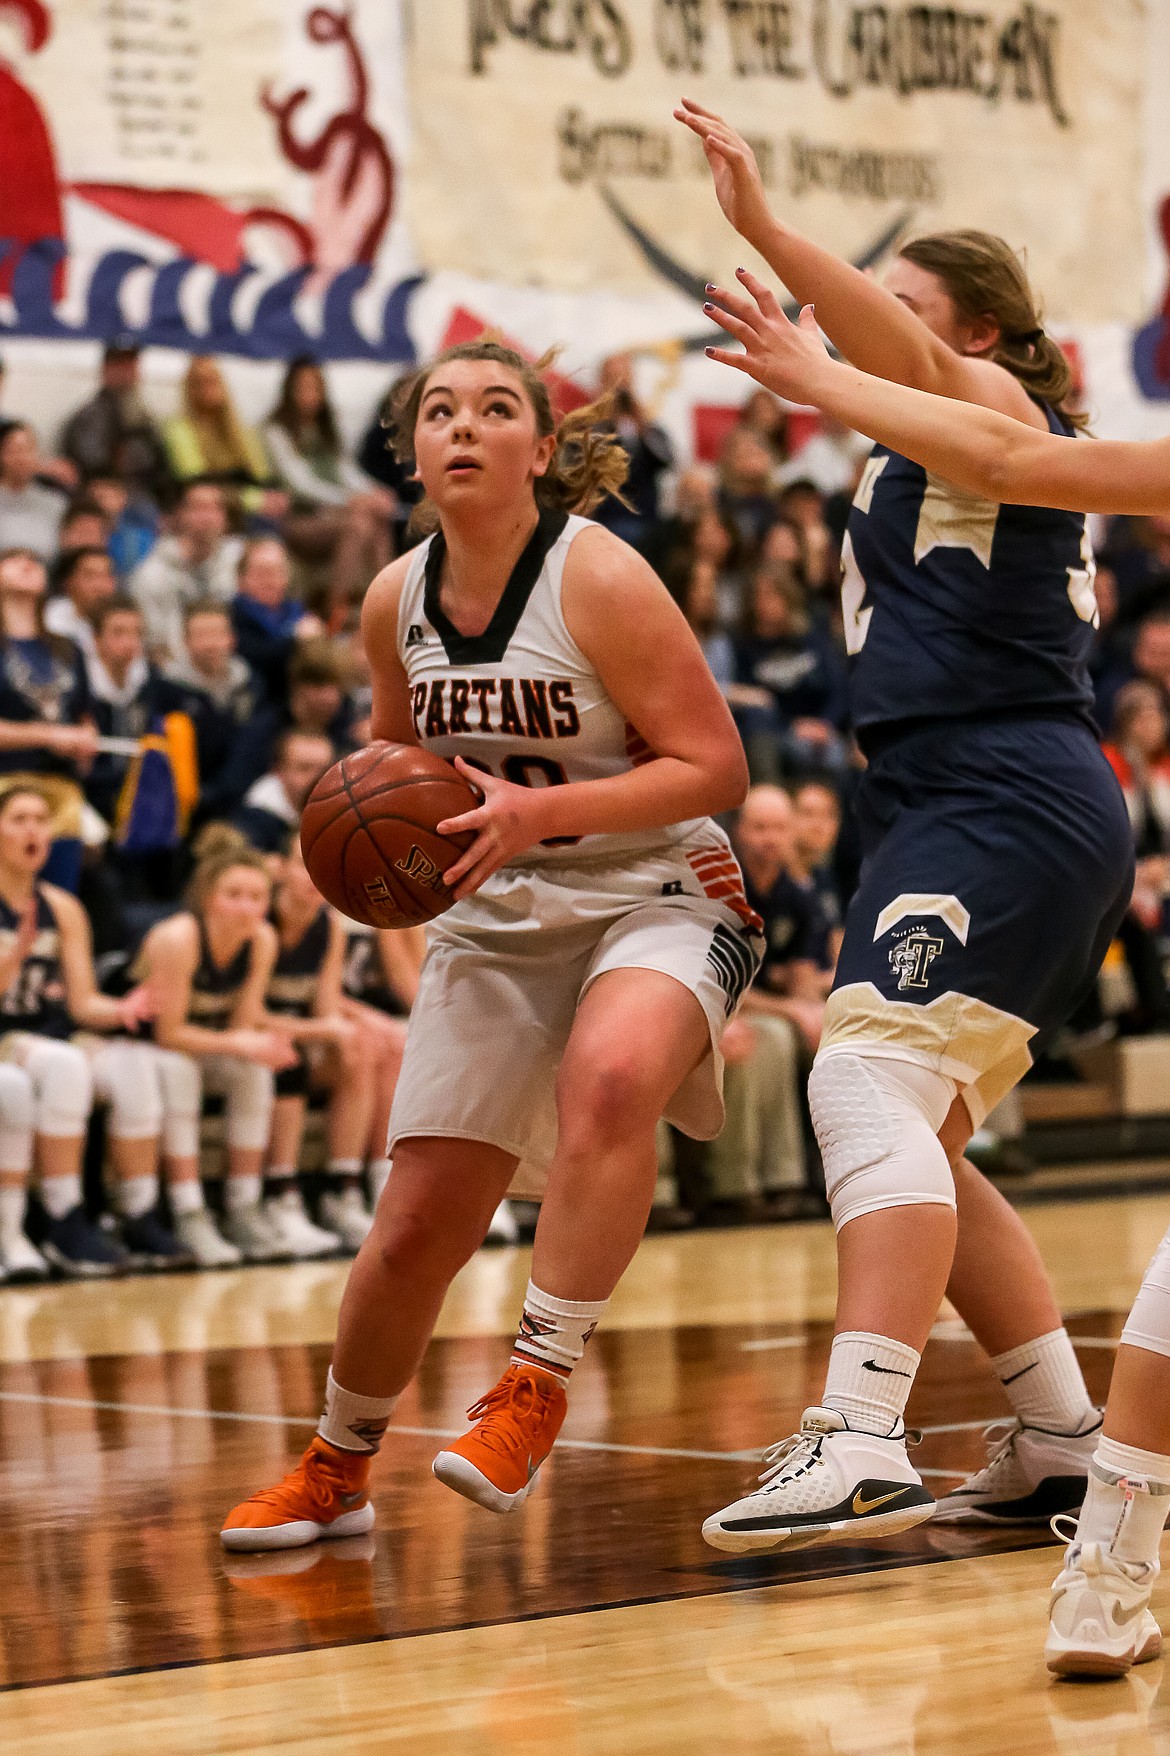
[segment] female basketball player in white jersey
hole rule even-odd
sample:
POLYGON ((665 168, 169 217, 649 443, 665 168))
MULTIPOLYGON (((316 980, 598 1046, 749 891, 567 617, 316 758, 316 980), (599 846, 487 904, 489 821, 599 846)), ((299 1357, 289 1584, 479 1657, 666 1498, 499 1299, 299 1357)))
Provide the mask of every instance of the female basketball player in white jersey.
MULTIPOLYGON (((972 1130, 1029 1066, 1034 1040, 1063 1022, 1095 975, 1132 887, 1132 849, 1120 798, 1097 744, 1086 664, 1096 613, 1084 521, 1064 512, 970 498, 895 451, 877 448, 861 476, 844 547, 843 608, 855 729, 869 763, 858 796, 865 857, 809 1093, 838 1234, 839 1310, 825 1393, 793 1439, 776 1448, 762 1488, 708 1520, 703 1532, 715 1546, 742 1550, 839 1540, 855 1533, 889 1534, 932 1515, 1010 1524, 1036 1522, 1078 1505, 1100 1425, 1035 1247, 1015 1213, 961 1156, 972 1130), (944 1288, 988 1352, 1018 1419, 983 1471, 934 1507, 906 1456, 901 1416, 944 1288)), ((1070 370, 1042 325, 1019 261, 1003 241, 979 232, 939 233, 904 245, 881 287, 771 215, 750 146, 718 117, 687 101, 675 114, 702 140, 724 214, 801 300, 815 299, 822 324, 843 353, 879 376, 941 391, 974 422, 995 409, 1071 452, 1070 370)), ((744 301, 714 289, 709 313, 740 337, 744 301)))
MULTIPOLYGON (((798 326, 790 323, 771 294, 751 276, 742 277, 755 302, 720 294, 734 321, 728 326, 747 351, 717 355, 788 399, 812 404, 976 496, 1088 512, 1164 515, 1170 507, 1170 438, 1149 442, 1089 442, 1071 445, 986 409, 957 408, 952 400, 884 380, 830 359, 819 337, 814 313, 807 307, 798 326)), ((1093 1458, 1085 1504, 1054 1589, 1047 1655, 1050 1668, 1062 1674, 1122 1675, 1132 1663, 1158 1656, 1162 1638, 1147 1605, 1159 1570, 1159 1542, 1170 1504, 1170 1230, 1150 1263, 1119 1345, 1100 1441, 1093 1458)))
POLYGON ((392 1172, 346 1290, 319 1435, 292 1476, 235 1509, 221 1535, 229 1548, 274 1548, 370 1528, 367 1470, 401 1392, 416 1370, 451 1279, 477 1247, 521 1160, 547 1167, 548 1182, 514 1359, 501 1382, 475 1407, 476 1427, 434 1461, 438 1477, 486 1507, 503 1512, 525 1498, 565 1416, 565 1383, 642 1236, 656 1178, 655 1125, 664 1113, 701 1138, 721 1127, 719 1035, 755 968, 760 941, 727 840, 706 816, 735 806, 746 792, 746 762, 729 713, 685 621, 650 568, 621 541, 577 515, 622 481, 625 457, 584 412, 556 429, 543 381, 516 353, 488 341, 452 350, 415 376, 399 400, 395 444, 413 457, 440 525, 430 542, 386 569, 368 593, 362 623, 372 671, 374 737, 421 743, 454 760, 484 789, 483 805, 445 827, 474 829, 475 843, 446 873, 460 900, 428 930, 428 950, 391 1119, 392 1172))

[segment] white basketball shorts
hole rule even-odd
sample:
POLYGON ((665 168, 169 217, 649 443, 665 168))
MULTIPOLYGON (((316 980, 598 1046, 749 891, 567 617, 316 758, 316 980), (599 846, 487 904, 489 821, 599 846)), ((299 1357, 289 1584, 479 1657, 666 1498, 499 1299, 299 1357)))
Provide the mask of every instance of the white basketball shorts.
POLYGON ((525 1172, 547 1168, 556 1146, 555 1082, 579 1001, 594 979, 611 970, 640 967, 670 975, 696 996, 708 1021, 712 1052, 681 1082, 665 1117, 695 1138, 713 1139, 723 1126, 721 1035, 758 966, 763 947, 758 921, 745 901, 741 874, 725 835, 712 823, 704 823, 675 845, 633 856, 620 868, 612 860, 508 867, 428 927, 428 948, 390 1119, 388 1153, 405 1137, 458 1137, 492 1144, 524 1161, 525 1172))

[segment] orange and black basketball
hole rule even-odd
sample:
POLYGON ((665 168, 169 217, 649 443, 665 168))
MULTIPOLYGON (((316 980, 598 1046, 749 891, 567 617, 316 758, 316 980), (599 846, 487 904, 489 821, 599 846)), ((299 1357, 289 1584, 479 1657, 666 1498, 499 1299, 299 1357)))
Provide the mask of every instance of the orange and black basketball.
POLYGON ((380 740, 342 759, 321 776, 305 804, 301 824, 301 843, 307 870, 324 898, 352 920, 378 928, 402 928, 426 922, 448 909, 455 899, 443 880, 443 873, 472 842, 473 835, 439 836, 436 824, 475 808, 481 797, 447 761, 421 748, 380 740))

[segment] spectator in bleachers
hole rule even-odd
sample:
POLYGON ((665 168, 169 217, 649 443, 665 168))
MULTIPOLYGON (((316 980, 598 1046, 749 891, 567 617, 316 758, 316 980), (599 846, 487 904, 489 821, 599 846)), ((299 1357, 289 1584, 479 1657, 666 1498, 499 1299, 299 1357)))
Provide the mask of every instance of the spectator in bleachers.
MULTIPOLYGON (((105 599, 94 609, 90 628, 92 651, 85 655, 90 694, 90 713, 99 736, 132 739, 141 739, 160 710, 160 679, 146 662, 143 617, 133 598, 117 593, 105 599)), ((104 820, 111 825, 131 758, 99 752, 86 781, 86 796, 104 820)))
POLYGON ((1117 582, 1119 620, 1130 627, 1148 613, 1170 606, 1170 516, 1155 515, 1141 518, 1121 517, 1109 521, 1100 555, 1115 574, 1117 582))
POLYGON ((47 633, 44 623, 46 570, 40 558, 26 549, 0 554, 0 776, 37 775, 54 805, 54 848, 46 878, 74 891, 80 875, 83 796, 80 782, 96 751, 96 737, 89 711, 89 693, 82 655, 72 642, 47 633))
POLYGON ((119 580, 125 580, 151 551, 158 539, 161 520, 158 507, 141 495, 132 495, 126 484, 114 475, 100 475, 89 479, 85 485, 86 496, 101 511, 108 534, 106 544, 119 580))
POLYGON ((237 577, 237 590, 229 605, 239 654, 257 675, 273 700, 280 701, 287 695, 289 662, 299 641, 322 636, 326 630, 319 618, 305 610, 304 605, 290 595, 292 576, 288 553, 278 538, 267 536, 247 541, 241 556, 237 577))
POLYGON ((819 1042, 824 1010, 824 984, 816 963, 816 948, 824 930, 820 907, 814 894, 793 879, 790 872, 795 842, 795 813, 790 795, 781 787, 765 783, 753 785, 737 817, 732 839, 743 873, 748 901, 764 922, 765 954, 753 987, 754 1002, 772 1015, 792 1019, 813 1051, 819 1042))
POLYGON ((781 488, 799 480, 809 482, 824 499, 846 494, 851 497, 862 465, 871 448, 871 442, 822 415, 816 429, 780 471, 778 480, 781 488))
POLYGON ((118 338, 104 350, 98 393, 70 417, 62 433, 62 450, 86 480, 96 475, 115 475, 133 490, 158 503, 165 498, 170 479, 165 450, 139 388, 140 348, 129 338, 118 338))
POLYGON ((45 604, 44 622, 48 632, 72 640, 89 660, 94 652, 92 618, 98 608, 115 595, 117 584, 111 560, 104 547, 85 546, 63 550, 51 570, 54 595, 45 604))
POLYGON ((195 727, 201 798, 196 813, 197 822, 229 814, 240 803, 249 787, 262 772, 280 724, 280 708, 270 701, 261 682, 237 652, 229 607, 211 599, 188 604, 184 617, 184 658, 164 666, 166 708, 187 713, 195 727))
POLYGON ((250 787, 242 803, 232 815, 232 824, 256 850, 268 854, 285 854, 295 834, 306 799, 316 781, 335 758, 332 743, 325 735, 291 729, 282 733, 276 742, 271 769, 250 787))
POLYGON ((1124 1021, 1128 1031, 1170 1030, 1170 1002, 1160 952, 1170 881, 1170 712, 1165 695, 1151 682, 1136 679, 1122 686, 1116 698, 1112 734, 1103 749, 1121 785, 1135 840, 1136 872, 1132 903, 1118 934, 1131 973, 1137 1004, 1136 1013, 1124 1021))
POLYGON ((768 780, 819 773, 843 774, 849 766, 849 747, 843 735, 848 716, 846 673, 841 653, 809 614, 798 579, 790 569, 775 564, 759 566, 752 576, 749 611, 744 631, 736 641, 736 682, 729 696, 755 779, 768 780))
POLYGON ((0 441, 0 551, 15 548, 29 549, 47 562, 57 553, 67 501, 62 493, 37 479, 40 460, 38 444, 32 428, 21 421, 7 426, 0 441))
POLYGON ((818 967, 830 973, 835 969, 842 936, 846 899, 836 860, 842 825, 842 809, 839 793, 825 781, 811 780, 798 785, 793 794, 794 828, 793 846, 789 858, 789 870, 797 881, 812 889, 821 915, 820 940, 823 949, 814 954, 818 967))
POLYGON ((801 572, 806 586, 815 598, 831 597, 835 611, 839 600, 840 566, 839 546, 825 519, 825 499, 814 482, 802 474, 791 481, 779 497, 779 515, 797 530, 801 545, 801 572))
POLYGON ((721 625, 719 619, 718 575, 714 564, 707 560, 693 559, 686 568, 682 585, 675 594, 682 610, 698 641, 715 680, 725 692, 733 683, 735 678, 735 650, 731 638, 721 625))
POLYGON ((292 510, 284 525, 286 540, 297 558, 326 568, 328 607, 338 617, 391 558, 390 520, 397 511, 391 493, 370 478, 346 456, 323 372, 315 360, 302 356, 289 364, 276 406, 262 431, 279 482, 292 496, 292 510))
POLYGON ((106 547, 109 538, 110 526, 98 503, 86 494, 80 494, 67 504, 58 535, 58 548, 62 551, 83 547, 106 547))
POLYGON ((357 747, 354 732, 355 708, 346 688, 346 658, 331 641, 313 639, 300 643, 289 664, 287 728, 328 737, 337 752, 357 747))
POLYGON ((157 662, 180 661, 184 654, 183 613, 186 605, 209 598, 227 604, 235 595, 244 540, 229 534, 224 492, 218 485, 196 478, 183 485, 171 522, 171 533, 162 537, 130 577, 126 587, 144 611, 148 649, 157 662))
POLYGON ((716 568, 720 624, 727 628, 742 621, 747 595, 749 545, 741 539, 734 523, 717 505, 703 510, 690 533, 683 553, 686 558, 710 562, 716 568))
POLYGON ((737 425, 757 438, 768 450, 775 466, 782 465, 788 454, 788 411, 774 394, 762 387, 754 390, 749 394, 741 409, 737 425))
POLYGON ((243 510, 276 522, 290 510, 288 493, 271 485, 272 468, 259 433, 240 418, 219 365, 211 356, 199 355, 192 357, 182 384, 180 412, 164 424, 164 439, 172 472, 180 483, 195 478, 217 482, 243 510))
POLYGON ((1099 723, 1107 727, 1113 723, 1116 702, 1120 689, 1130 681, 1141 680, 1149 683, 1157 689, 1165 703, 1170 707, 1170 608, 1151 613, 1138 627, 1131 651, 1100 679, 1096 704, 1099 723))
POLYGON ((599 397, 609 399, 610 409, 607 421, 627 454, 629 465, 621 500, 611 497, 603 500, 591 516, 640 551, 652 537, 660 517, 661 479, 673 464, 673 450, 668 434, 653 421, 635 393, 633 356, 621 352, 602 361, 599 373, 599 397))
POLYGON ((777 508, 773 490, 774 459, 768 445, 746 426, 736 425, 727 434, 720 456, 718 501, 723 514, 731 520, 742 542, 753 548, 757 547, 770 524, 775 520, 777 508))
POLYGON ((265 1007, 265 995, 277 951, 276 933, 266 918, 271 904, 271 882, 265 859, 220 825, 207 830, 190 888, 188 908, 153 926, 143 942, 133 973, 147 985, 154 1003, 154 1039, 163 1050, 164 1150, 168 1159, 170 1200, 181 1238, 188 1239, 192 1217, 213 1246, 200 1179, 200 1117, 203 1092, 217 1092, 226 1099, 227 1174, 224 1184, 224 1235, 250 1261, 270 1261, 284 1253, 261 1201, 261 1177, 272 1117, 275 1073, 294 1064, 296 1051, 274 1027, 265 1007))

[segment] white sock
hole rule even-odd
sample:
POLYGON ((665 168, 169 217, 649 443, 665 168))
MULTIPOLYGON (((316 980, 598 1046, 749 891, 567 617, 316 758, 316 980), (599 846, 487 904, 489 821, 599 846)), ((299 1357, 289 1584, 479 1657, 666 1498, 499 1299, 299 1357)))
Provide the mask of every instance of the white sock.
POLYGON ((392 1167, 392 1160, 386 1156, 371 1161, 369 1168, 369 1177, 371 1197, 371 1205, 376 1207, 384 1187, 389 1177, 392 1167))
POLYGON ((82 1191, 80 1174, 70 1173, 42 1179, 39 1188, 40 1197, 44 1206, 52 1218, 60 1220, 82 1203, 82 1191))
POLYGON ((224 1179, 224 1201, 226 1211, 233 1213, 257 1206, 261 1196, 261 1178, 257 1175, 232 1175, 224 1179))
POLYGON ((337 1384, 330 1367, 327 1377, 325 1407, 317 1428, 318 1435, 339 1449, 372 1455, 380 1449, 382 1438, 399 1398, 395 1396, 386 1398, 365 1397, 347 1391, 337 1384))
POLYGON ((199 1178, 179 1180, 168 1185, 168 1197, 172 1214, 177 1217, 202 1210, 205 1204, 203 1188, 199 1178))
POLYGON ((1078 1433, 1095 1423, 1099 1416, 1087 1392, 1083 1376, 1067 1331, 1062 1327, 995 1357, 991 1361, 1018 1419, 1026 1426, 1066 1435, 1078 1433))
POLYGON ((525 1297, 523 1313, 512 1352, 513 1362, 520 1364, 537 1365, 561 1378, 567 1378, 583 1354, 585 1346, 605 1311, 608 1301, 566 1301, 545 1293, 530 1280, 525 1297))
POLYGON ((27 1206, 27 1188, 22 1185, 0 1185, 0 1236, 13 1237, 23 1230, 27 1206))
POLYGON ((1095 1542, 1109 1550, 1114 1559, 1131 1565, 1158 1566, 1160 1537, 1170 1508, 1170 1457, 1129 1446, 1103 1436, 1099 1439, 1089 1475, 1088 1487, 1077 1530, 1077 1543, 1095 1542))
POLYGON ((113 1199, 118 1213, 127 1218, 139 1218, 151 1210, 158 1202, 159 1188, 157 1176, 147 1174, 133 1177, 119 1179, 114 1186, 113 1199))
POLYGON ((921 1356, 911 1347, 893 1339, 866 1332, 842 1332, 833 1339, 822 1405, 842 1414, 850 1428, 885 1437, 891 1435, 899 1428, 921 1356))

